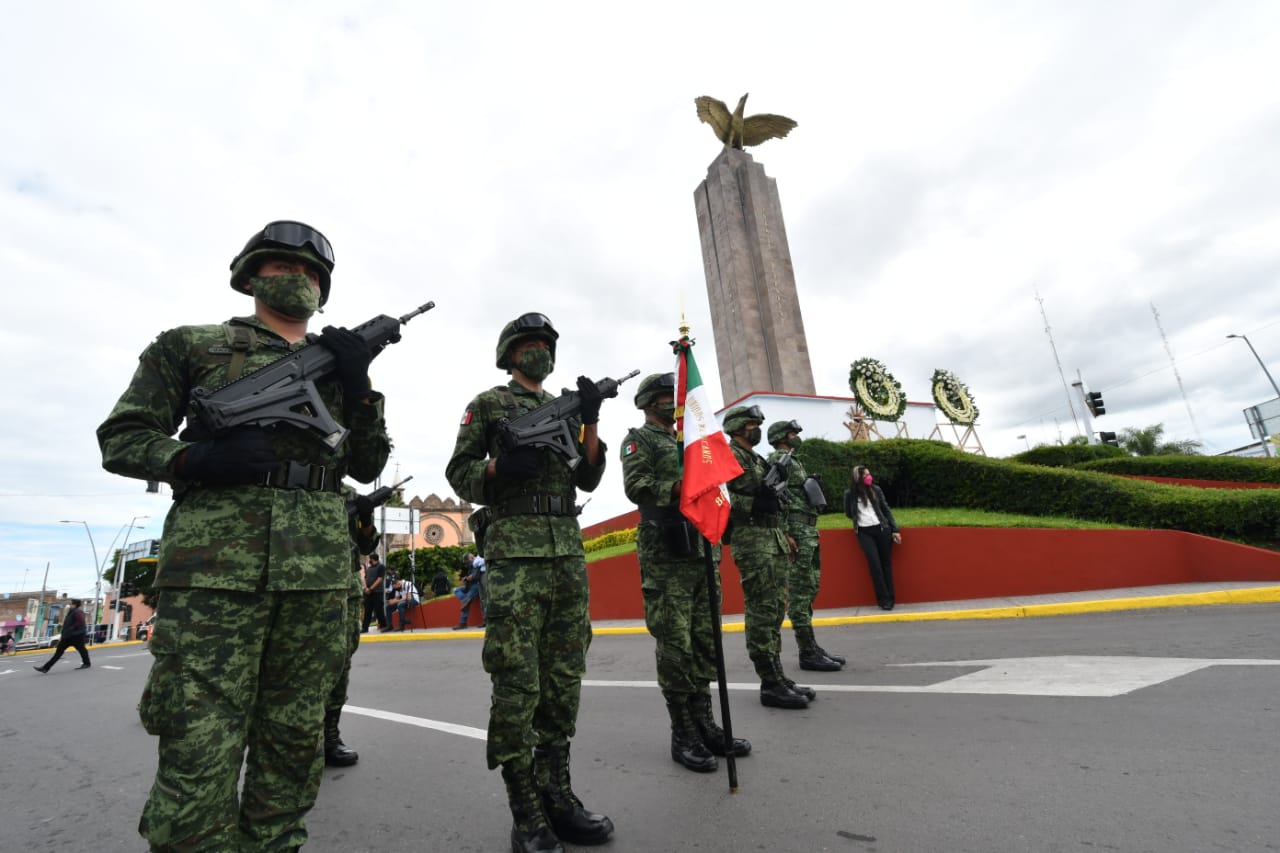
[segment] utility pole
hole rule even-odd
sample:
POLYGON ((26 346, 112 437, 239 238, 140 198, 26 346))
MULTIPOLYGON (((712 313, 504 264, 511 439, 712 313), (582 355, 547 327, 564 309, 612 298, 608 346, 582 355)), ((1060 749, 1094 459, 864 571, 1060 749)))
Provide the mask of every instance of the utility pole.
POLYGON ((1197 439, 1203 446, 1203 440, 1196 421, 1179 372, 1177 367, 1175 358, 1161 322, 1159 313, 1153 301, 1150 306, 1166 352, 1169 358, 1178 387, 1197 439))
POLYGON ((1061 363, 1052 334, 1051 328, 1044 307, 1044 301, 1036 289, 1036 300, 1039 304, 1040 312, 1045 324, 1045 332, 1048 337, 1056 367, 1059 373, 1077 432, 1080 432, 1080 423, 1075 411, 1071 393, 1061 363))

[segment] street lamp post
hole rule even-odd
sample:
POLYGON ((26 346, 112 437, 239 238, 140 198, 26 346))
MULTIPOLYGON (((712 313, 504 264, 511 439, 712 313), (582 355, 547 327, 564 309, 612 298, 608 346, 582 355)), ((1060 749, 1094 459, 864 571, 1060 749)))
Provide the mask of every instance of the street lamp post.
MULTIPOLYGON (((1280 388, 1270 373, 1265 364, 1245 334, 1230 334, 1226 336, 1228 339, 1235 338, 1243 339, 1250 349, 1276 393, 1277 397, 1280 397, 1280 388)), ((1261 442, 1264 455, 1271 456, 1267 437, 1265 434, 1261 438, 1261 442)), ((1260 429, 1260 433, 1265 431, 1260 429)))
POLYGON ((1028 451, 1031 449, 1028 438, 1026 434, 1022 434, 1015 437, 1022 440, 1023 440, 1025 444, 1028 451))
POLYGON ((1280 398, 1280 388, 1270 373, 1265 364, 1245 334, 1230 334, 1226 336, 1228 339, 1235 338, 1243 339, 1250 349, 1276 393, 1280 398))
POLYGON ((99 562, 95 544, 89 527, 86 521, 66 520, 60 520, 59 523, 82 524, 88 534, 94 559, 94 566, 97 577, 94 606, 95 610, 94 617, 96 623, 97 615, 97 608, 101 599, 101 590, 102 570, 101 563, 99 562))
MULTIPOLYGON (((135 527, 136 521, 143 519, 149 519, 149 515, 134 517, 129 524, 123 544, 120 549, 117 567, 114 579, 114 585, 113 608, 115 612, 111 625, 112 639, 118 639, 119 633, 120 591, 123 585, 123 578, 125 562, 125 554, 128 544, 129 536, 135 527)), ((137 528, 142 529, 143 525, 137 528)))

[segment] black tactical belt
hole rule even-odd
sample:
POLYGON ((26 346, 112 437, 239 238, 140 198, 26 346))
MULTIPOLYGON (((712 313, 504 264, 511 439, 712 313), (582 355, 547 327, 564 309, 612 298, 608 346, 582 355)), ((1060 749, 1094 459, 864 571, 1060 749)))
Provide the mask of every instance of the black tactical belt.
POLYGON ((781 517, 776 514, 732 514, 731 518, 734 524, 755 527, 779 527, 781 524, 781 517))
POLYGON ((320 465, 311 465, 287 460, 274 470, 265 475, 263 485, 278 488, 288 488, 335 492, 340 490, 341 477, 333 470, 320 465))
POLYGON ((568 498, 557 495, 534 494, 522 496, 509 500, 502 504, 490 507, 493 519, 497 519, 517 515, 538 515, 577 516, 581 510, 568 498))
POLYGON ((676 505, 661 506, 651 505, 643 505, 638 508, 642 522, 677 522, 686 520, 676 505))
POLYGON ((818 517, 816 514, 794 514, 790 517, 790 521, 797 523, 811 526, 815 525, 818 517))

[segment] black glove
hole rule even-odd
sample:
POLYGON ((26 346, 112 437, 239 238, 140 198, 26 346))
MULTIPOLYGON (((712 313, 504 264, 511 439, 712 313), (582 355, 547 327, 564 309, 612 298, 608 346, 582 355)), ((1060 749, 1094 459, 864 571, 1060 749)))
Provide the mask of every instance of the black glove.
POLYGON ((361 527, 368 527, 372 526, 373 520, 373 511, 375 507, 371 498, 365 495, 356 495, 353 501, 356 508, 356 513, 358 521, 361 527))
POLYGON ((497 458, 495 462, 495 473, 501 478, 516 480, 528 480, 536 478, 539 474, 539 463, 537 449, 530 447, 520 447, 497 458))
POLYGON ((325 326, 316 342, 331 352, 335 357, 338 377, 344 391, 344 403, 348 405, 368 397, 371 391, 371 386, 368 376, 369 365, 373 356, 368 343, 356 333, 344 328, 325 326))
POLYGON ((753 513, 764 514, 775 514, 780 511, 781 505, 777 495, 772 488, 762 486, 757 492, 754 497, 753 508, 753 513))
POLYGON ((600 408, 604 397, 597 387, 595 382, 585 376, 579 376, 577 380, 577 388, 580 396, 581 406, 580 413, 583 425, 598 424, 600 408))
POLYGON ((184 479, 219 485, 246 484, 262 481, 266 474, 280 466, 280 460, 272 447, 267 432, 259 427, 243 427, 220 437, 195 443, 178 457, 176 471, 184 479))

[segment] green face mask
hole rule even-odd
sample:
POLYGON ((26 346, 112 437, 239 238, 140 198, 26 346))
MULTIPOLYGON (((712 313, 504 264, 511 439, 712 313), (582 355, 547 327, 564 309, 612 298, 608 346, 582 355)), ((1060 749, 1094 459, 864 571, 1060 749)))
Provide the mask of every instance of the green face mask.
POLYGON ((655 404, 653 408, 655 415, 667 424, 674 424, 675 420, 675 405, 673 401, 669 403, 663 403, 655 404))
POLYGON ((301 320, 309 319, 319 309, 320 293, 305 275, 297 274, 275 276, 249 278, 250 291, 268 307, 290 318, 301 320))
POLYGON ((786 438, 786 443, 790 446, 792 450, 798 450, 802 444, 802 439, 797 435, 786 438))
POLYGON ((534 382, 542 382, 554 369, 554 361, 551 351, 547 349, 530 349, 520 352, 519 357, 518 369, 534 382))
POLYGON ((747 429, 745 437, 750 445, 754 446, 758 445, 762 437, 762 430, 758 427, 747 429))

